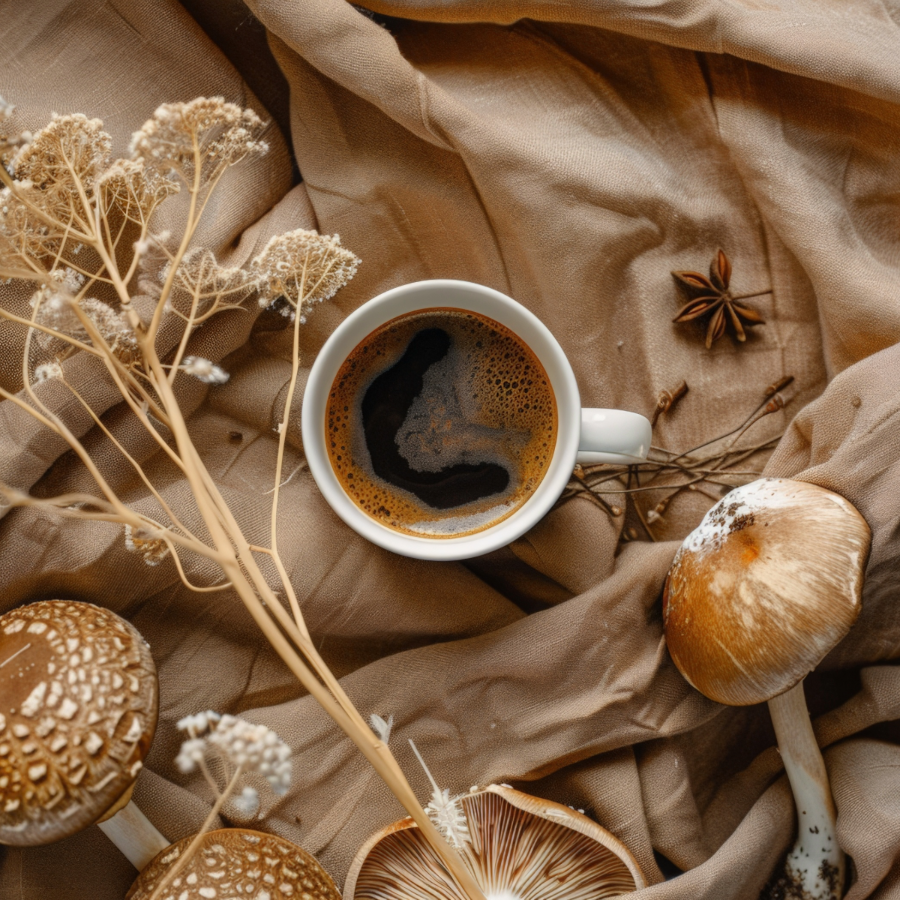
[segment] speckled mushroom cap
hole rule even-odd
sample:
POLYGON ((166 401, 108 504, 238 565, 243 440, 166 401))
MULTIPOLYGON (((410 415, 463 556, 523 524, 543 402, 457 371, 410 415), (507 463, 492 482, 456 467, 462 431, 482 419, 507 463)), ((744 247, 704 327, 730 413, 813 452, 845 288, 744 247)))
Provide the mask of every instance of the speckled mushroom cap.
MULTIPOLYGON (((291 900, 342 900, 331 878, 314 857, 293 843, 277 836, 240 828, 213 830, 204 836, 197 852, 161 894, 158 900, 291 900)), ((192 837, 187 837, 167 848, 144 868, 126 896, 126 900, 147 900, 170 866, 176 862, 191 842, 192 837)))
POLYGON ((730 706, 762 703, 786 691, 803 679, 848 632, 860 612, 863 576, 872 536, 864 519, 844 497, 815 485, 785 479, 762 479, 733 490, 709 510, 699 526, 685 540, 674 559, 664 589, 663 610, 666 641, 675 664, 689 682, 709 698, 730 706))
POLYGON ((159 706, 156 670, 148 646, 134 627, 108 610, 81 602, 52 599, 17 608, 0 617, 0 843, 18 846, 43 845, 70 836, 100 818, 133 784, 152 741, 159 706))
MULTIPOLYGON (((584 815, 562 805, 528 795, 505 786, 495 785, 473 790, 459 799, 471 840, 459 849, 488 900, 535 898, 542 900, 604 900, 645 887, 647 883, 636 860, 620 840, 584 815)), ((351 866, 344 888, 345 900, 464 900, 411 818, 406 818, 375 834, 360 850, 351 866)))

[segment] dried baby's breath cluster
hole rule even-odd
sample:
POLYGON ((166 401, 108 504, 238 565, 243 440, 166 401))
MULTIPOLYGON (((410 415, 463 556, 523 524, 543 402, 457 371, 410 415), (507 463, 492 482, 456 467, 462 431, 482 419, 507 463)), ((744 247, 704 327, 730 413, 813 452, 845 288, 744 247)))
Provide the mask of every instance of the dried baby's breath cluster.
MULTIPOLYGON (((118 530, 124 547, 149 566, 172 567, 186 588, 199 592, 231 591, 239 597, 291 672, 360 749, 417 823, 421 831, 470 900, 483 897, 472 876, 426 815, 387 744, 389 720, 381 741, 361 716, 313 644, 277 544, 277 514, 291 410, 300 368, 299 332, 311 310, 352 279, 360 261, 334 237, 303 229, 272 237, 256 257, 240 267, 221 263, 210 249, 195 246, 195 235, 211 195, 231 167, 266 153, 265 125, 256 113, 215 97, 161 105, 134 135, 126 155, 116 159, 114 142, 98 119, 79 114, 56 116, 34 135, 24 129, 17 110, 0 99, 0 280, 30 284, 30 313, 0 300, 0 317, 24 330, 20 391, 0 387, 0 398, 63 440, 96 484, 96 491, 37 497, 0 481, 3 507, 35 507, 55 516, 107 523, 118 530), (246 535, 208 469, 178 400, 191 377, 215 389, 229 379, 227 369, 194 339, 209 319, 226 310, 258 311, 259 307, 277 309, 291 321, 291 368, 281 420, 270 439, 277 443, 270 526, 246 535), (73 413, 81 423, 88 413, 95 437, 110 444, 143 496, 140 511, 126 501, 70 426, 73 413), (101 365, 122 401, 108 417, 95 411, 73 374, 88 358, 101 365), (151 475, 132 451, 135 433, 157 448, 151 475), (157 211, 177 194, 168 232, 157 229, 157 211), (205 573, 203 584, 189 579, 183 559, 192 555, 206 562, 190 569, 205 573), (187 491, 163 490, 177 480, 187 491)), ((286 789, 290 765, 284 747, 271 733, 237 719, 206 714, 185 724, 190 737, 178 761, 205 768, 199 741, 231 761, 237 778, 256 770, 278 790, 286 789)), ((237 796, 237 808, 250 812, 258 800, 250 787, 237 796)), ((230 789, 218 794, 214 814, 230 789)))
POLYGON ((252 269, 260 279, 260 306, 283 303, 280 308, 283 314, 293 319, 294 315, 299 315, 301 323, 305 323, 307 315, 312 306, 329 299, 356 274, 359 261, 356 256, 341 246, 339 235, 324 238, 315 231, 299 229, 270 239, 262 253, 253 260, 252 269))
POLYGON ((193 331, 220 311, 239 307, 254 295, 264 307, 279 303, 290 317, 296 309, 303 323, 311 306, 328 298, 352 278, 359 261, 334 238, 303 229, 274 237, 247 267, 221 265, 211 250, 190 245, 205 203, 226 170, 242 160, 265 153, 264 124, 256 114, 218 98, 200 98, 187 103, 163 104, 133 137, 128 158, 113 159, 113 143, 101 120, 78 114, 58 116, 36 134, 14 133, 10 123, 15 108, 4 101, 0 109, 4 170, 0 195, 0 278, 33 281, 34 339, 29 341, 30 381, 46 378, 49 367, 90 346, 120 362, 116 375, 132 389, 138 403, 159 407, 161 401, 152 385, 152 361, 142 359, 147 345, 156 345, 163 322, 181 319, 182 337, 171 361, 161 360, 171 373, 183 372, 215 386, 228 378, 216 362, 185 353, 193 331), (181 190, 192 197, 182 238, 152 230, 153 215, 161 203, 181 190))
POLYGON ((130 149, 132 158, 140 160, 147 168, 166 175, 177 174, 188 184, 194 181, 207 182, 218 177, 227 168, 252 155, 267 153, 268 145, 261 137, 265 125, 256 113, 216 97, 196 99, 187 103, 164 103, 132 138, 130 149))
POLYGON ((181 370, 191 375, 200 381, 207 384, 225 384, 229 379, 229 374, 221 367, 202 357, 188 356, 182 359, 181 370))
MULTIPOLYGON (((190 736, 183 743, 175 762, 182 773, 190 773, 199 768, 207 775, 206 761, 211 752, 223 760, 232 771, 231 782, 237 781, 234 773, 256 773, 266 778, 274 793, 279 796, 285 795, 291 785, 291 750, 270 728, 230 715, 222 715, 209 711, 185 717, 178 722, 178 728, 190 736)), ((260 799, 254 788, 245 785, 236 805, 246 814, 255 813, 260 799)), ((221 794, 216 786, 217 795, 221 794)))
POLYGON ((275 732, 265 726, 252 723, 239 717, 208 711, 184 717, 176 725, 187 736, 175 761, 182 773, 192 773, 199 769, 212 789, 216 799, 200 830, 153 890, 151 900, 163 897, 167 886, 172 884, 196 852, 226 801, 230 798, 234 809, 244 817, 254 816, 259 810, 259 796, 255 788, 246 784, 236 793, 245 775, 254 773, 265 777, 274 792, 281 797, 288 792, 291 780, 291 751, 275 732), (207 763, 214 755, 225 765, 229 777, 224 788, 220 788, 207 763))

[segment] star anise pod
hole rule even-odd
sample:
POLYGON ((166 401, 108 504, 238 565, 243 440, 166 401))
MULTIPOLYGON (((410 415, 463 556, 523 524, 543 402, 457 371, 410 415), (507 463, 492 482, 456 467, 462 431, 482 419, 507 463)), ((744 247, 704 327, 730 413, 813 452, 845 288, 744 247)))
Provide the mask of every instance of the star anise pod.
POLYGON ((729 289, 732 270, 731 263, 724 251, 719 249, 710 266, 710 278, 694 271, 672 271, 679 287, 689 299, 672 322, 678 323, 689 322, 709 315, 705 344, 707 349, 724 334, 730 323, 738 340, 742 342, 746 340, 745 326, 765 324, 763 317, 756 311, 736 301, 771 293, 769 290, 733 297, 729 289))

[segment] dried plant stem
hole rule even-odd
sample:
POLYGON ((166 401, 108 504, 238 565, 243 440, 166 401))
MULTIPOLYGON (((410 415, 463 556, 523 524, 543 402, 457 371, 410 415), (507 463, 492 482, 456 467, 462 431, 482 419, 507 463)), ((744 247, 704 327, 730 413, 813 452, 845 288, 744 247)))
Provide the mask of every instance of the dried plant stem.
MULTIPOLYGON (((472 900, 485 900, 473 876, 429 819, 388 746, 371 730, 314 646, 277 544, 277 517, 290 411, 299 375, 299 328, 308 305, 329 297, 352 276, 358 262, 337 240, 301 230, 273 238, 248 270, 220 268, 211 253, 198 261, 191 243, 210 197, 226 168, 261 147, 253 131, 263 126, 256 116, 218 100, 200 99, 188 104, 166 104, 135 136, 131 159, 112 162, 97 123, 78 116, 59 118, 36 137, 30 150, 13 163, 19 182, 0 164, 0 181, 9 190, 18 219, 3 218, 0 225, 20 223, 19 244, 0 228, 0 275, 37 283, 31 320, 0 309, 0 317, 28 328, 22 367, 24 390, 19 396, 0 388, 1 395, 65 441, 93 477, 101 496, 73 493, 44 500, 1 484, 0 495, 12 505, 42 509, 79 520, 113 522, 134 530, 125 536, 151 565, 170 552, 183 585, 194 591, 233 590, 290 671, 359 749, 406 809, 465 896, 472 900), (187 371, 213 384, 228 377, 208 359, 201 369, 185 355, 197 326, 222 308, 239 308, 223 301, 255 291, 263 296, 263 306, 281 296, 290 304, 294 321, 291 368, 278 444, 269 548, 250 544, 194 445, 174 388, 180 372, 187 371), (33 335, 45 336, 48 347, 61 340, 68 355, 79 350, 100 359, 129 410, 187 483, 203 528, 188 528, 133 456, 55 363, 56 372, 101 434, 109 439, 142 482, 169 525, 136 512, 123 502, 73 431, 42 400, 29 378, 33 335), (149 229, 156 206, 174 191, 177 177, 189 195, 183 229, 175 251, 149 229), (129 288, 146 254, 160 256, 167 268, 155 268, 150 292, 156 304, 148 323, 133 305, 129 288), (193 552, 220 568, 224 581, 201 587, 188 580, 178 551, 193 552), (183 321, 183 330, 163 363, 156 347, 166 311, 183 321), (254 554, 270 556, 291 611, 285 609, 254 554), (126 236, 137 232, 133 254, 120 266, 126 236), (97 285, 116 298, 113 305, 88 293, 97 285), (76 243, 91 250, 88 263, 78 263, 76 243), (201 130, 223 128, 214 139, 201 130), (317 252, 315 275, 307 273, 317 252), (205 258, 214 269, 207 279, 205 258), (42 196, 46 209, 32 200, 42 196), (32 180, 29 170, 43 173, 32 180)), ((240 770, 215 803, 204 826, 156 892, 163 891, 190 858, 236 782, 240 770)))
MULTIPOLYGON (((73 348, 99 358, 103 358, 103 352, 72 337, 61 333, 47 326, 14 314, 0 307, 0 317, 8 321, 25 326, 30 329, 34 329, 53 337, 67 341, 73 348)), ((6 274, 0 270, 0 277, 6 274)))
POLYGON ((153 485, 140 465, 110 431, 77 389, 63 378, 62 382, 68 387, 73 395, 89 415, 94 423, 114 445, 130 464, 154 498, 174 525, 185 535, 192 538, 199 543, 199 539, 184 525, 162 496, 153 485))
POLYGON ((289 620, 285 621, 285 613, 257 565, 249 545, 201 460, 190 438, 179 406, 152 346, 147 346, 145 358, 156 378, 162 401, 169 413, 173 432, 195 500, 217 550, 216 558, 229 581, 272 646, 308 691, 356 745, 416 822, 427 840, 466 895, 473 900, 483 900, 483 895, 470 872, 432 824, 388 747, 376 737, 355 708, 308 638, 289 620), (270 611, 312 664, 315 672, 304 662, 272 620, 270 611))
MULTIPOLYGON (((271 546, 271 556, 285 587, 295 621, 303 636, 309 641, 310 636, 300 610, 298 601, 278 550, 277 539, 277 520, 284 455, 291 407, 299 371, 299 341, 300 315, 295 315, 293 324, 291 374, 286 394, 283 414, 279 429, 277 457, 275 469, 275 480, 274 493, 271 510, 270 538, 271 546)), ((301 296, 305 291, 309 258, 308 253, 301 272, 301 296)))
MULTIPOLYGON (((603 464, 576 469, 568 487, 561 497, 560 502, 585 494, 600 501, 596 504, 613 516, 615 510, 600 495, 637 495, 643 493, 664 493, 663 499, 648 514, 635 502, 635 513, 649 539, 654 542, 656 538, 651 526, 661 518, 672 499, 685 491, 699 491, 714 501, 720 498, 703 490, 703 483, 734 487, 733 478, 759 478, 760 472, 735 468, 760 451, 770 449, 780 440, 780 435, 749 446, 736 447, 737 442, 761 419, 784 408, 789 401, 780 392, 795 380, 787 375, 768 387, 762 400, 738 426, 689 450, 677 452, 658 446, 651 447, 652 451, 665 457, 661 459, 649 459, 644 463, 626 467, 603 464), (714 444, 726 442, 720 451, 697 457, 697 451, 714 444), (665 477, 675 474, 686 476, 685 480, 674 483, 666 482, 665 477), (649 474, 649 478, 641 483, 641 472, 649 474)), ((688 392, 683 382, 675 392, 663 391, 657 403, 657 412, 666 412, 688 392)))
POLYGON ((178 859, 167 871, 153 891, 149 900, 158 900, 164 891, 180 873, 197 850, 204 836, 210 829, 226 800, 233 792, 243 774, 243 768, 239 766, 223 791, 219 794, 210 811, 199 830, 183 853, 181 853, 178 859))

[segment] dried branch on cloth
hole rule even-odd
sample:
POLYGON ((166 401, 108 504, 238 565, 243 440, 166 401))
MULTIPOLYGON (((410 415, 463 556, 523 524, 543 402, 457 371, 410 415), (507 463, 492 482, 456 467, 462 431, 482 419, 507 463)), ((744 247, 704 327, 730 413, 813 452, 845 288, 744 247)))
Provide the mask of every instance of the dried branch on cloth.
POLYGON ((31 318, 0 308, 0 319, 28 327, 22 362, 23 389, 15 394, 0 388, 0 398, 20 408, 68 445, 93 478, 99 493, 38 498, 8 485, 0 485, 6 504, 44 508, 65 517, 114 523, 123 529, 123 542, 149 565, 174 565, 185 586, 197 591, 232 590, 239 596, 269 642, 304 686, 359 748, 402 803, 467 898, 482 900, 482 893, 454 850, 444 841, 421 806, 386 743, 370 729, 314 647, 278 549, 276 523, 286 435, 299 368, 299 330, 314 305, 329 298, 354 276, 359 260, 333 238, 302 229, 274 237, 246 269, 221 266, 211 252, 192 244, 210 197, 228 168, 267 152, 260 117, 219 98, 200 98, 190 102, 163 104, 133 138, 127 159, 112 159, 112 141, 99 120, 79 115, 58 116, 34 136, 12 127, 13 107, 0 101, 0 277, 32 284, 31 318), (215 388, 228 374, 213 361, 188 353, 191 338, 210 317, 254 299, 285 314, 293 325, 292 372, 281 423, 269 546, 251 545, 207 469, 191 435, 176 392, 179 378, 196 378, 215 388), (175 509, 66 376, 66 359, 79 352, 99 359, 130 413, 190 489, 189 508, 175 509), (158 505, 155 516, 137 512, 115 491, 83 444, 34 386, 52 379, 63 384, 132 469, 158 505), (160 233, 152 225, 159 206, 176 193, 188 195, 180 234, 160 233), (188 580, 181 558, 193 553, 215 564, 222 578, 213 585, 195 585, 188 580), (272 560, 280 578, 280 591, 272 590, 260 567, 259 554, 272 560), (172 352, 160 351, 162 330, 181 332, 172 352), (203 521, 203 534, 185 523, 203 521), (278 595, 288 598, 289 614, 278 595))

